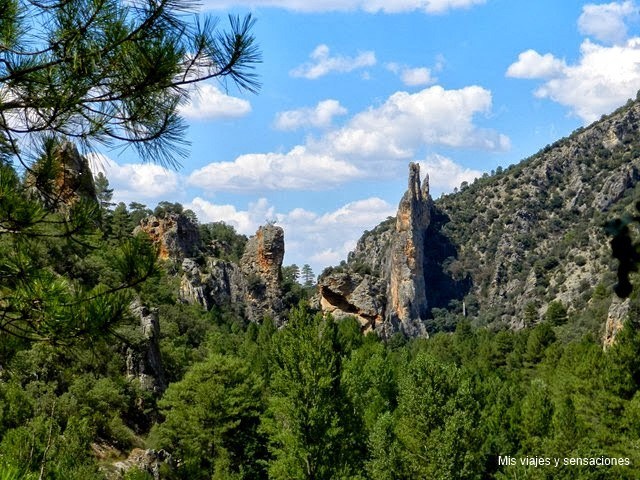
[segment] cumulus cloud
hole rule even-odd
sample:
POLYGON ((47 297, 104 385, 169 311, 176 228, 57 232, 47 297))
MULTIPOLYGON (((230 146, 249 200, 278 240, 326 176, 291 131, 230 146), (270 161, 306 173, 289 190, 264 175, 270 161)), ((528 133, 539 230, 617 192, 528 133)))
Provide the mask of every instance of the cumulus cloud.
POLYGON ((202 223, 222 221, 233 226, 238 232, 249 236, 254 234, 259 226, 274 219, 285 230, 286 253, 285 264, 296 263, 300 265, 308 262, 318 274, 324 267, 336 264, 346 258, 348 252, 354 248, 357 240, 365 229, 371 229, 387 217, 395 214, 395 208, 380 198, 373 197, 348 203, 333 211, 322 213, 314 212, 301 208, 295 208, 288 212, 278 212, 264 197, 247 205, 246 209, 239 209, 232 205, 220 205, 207 201, 199 196, 183 206, 194 211, 202 223))
POLYGON ((550 53, 541 55, 532 48, 519 54, 518 61, 509 66, 506 75, 515 78, 523 78, 527 79, 544 78, 552 77, 562 73, 566 68, 565 62, 556 58, 550 53))
MULTIPOLYGON (((594 43, 587 39, 581 44, 579 61, 572 65, 564 65, 560 68, 561 61, 547 55, 528 54, 528 78, 538 78, 546 81, 535 90, 537 98, 548 98, 569 108, 587 123, 597 120, 603 114, 608 113, 625 102, 629 98, 634 98, 640 86, 640 38, 631 38, 623 45, 606 46, 594 43), (547 65, 556 65, 552 75, 547 65), (536 58, 542 65, 535 66, 536 58)), ((520 60, 509 67, 509 71, 525 72, 524 64, 520 60)))
POLYGON ((303 64, 291 70, 290 74, 294 77, 300 77, 308 79, 316 79, 333 72, 340 73, 347 73, 359 69, 375 65, 376 61, 375 53, 371 51, 361 52, 355 57, 351 57, 340 55, 331 56, 329 46, 322 44, 316 47, 310 55, 311 61, 303 64))
POLYGON ((431 74, 431 69, 424 67, 419 67, 413 68, 397 64, 398 63, 388 63, 386 66, 387 69, 395 74, 399 75, 403 83, 408 86, 422 86, 434 83, 436 80, 431 74))
POLYGON ((275 215, 275 208, 269 204, 265 198, 261 198, 256 201, 249 204, 247 210, 239 210, 233 205, 228 204, 220 205, 212 203, 199 197, 195 197, 192 201, 186 204, 185 208, 191 209, 197 216, 201 223, 217 222, 222 221, 234 227, 237 232, 249 236, 254 234, 259 226, 273 219, 275 215))
POLYGON ((507 150, 510 145, 507 137, 491 130, 478 128, 473 122, 475 114, 489 114, 493 100, 490 91, 478 86, 471 86, 456 90, 446 90, 440 86, 433 86, 412 94, 405 92, 397 92, 390 96, 381 106, 369 109, 354 116, 345 127, 328 135, 324 142, 329 142, 334 151, 342 155, 385 158, 390 159, 404 159, 412 157, 417 149, 426 145, 442 145, 450 147, 467 147, 491 150, 507 150))
POLYGON ((318 190, 331 187, 362 176, 362 172, 355 166, 345 161, 339 160, 328 155, 309 152, 305 146, 298 146, 286 153, 246 154, 231 162, 215 162, 194 171, 189 177, 189 184, 217 191, 250 192, 273 190, 318 190))
POLYGON ((154 164, 144 164, 138 163, 121 165, 103 154, 95 153, 88 153, 87 158, 94 175, 101 171, 110 182, 110 187, 114 189, 114 201, 122 201, 127 202, 139 200, 162 200, 174 195, 180 190, 180 177, 176 172, 154 164))
POLYGON ((349 251, 353 250, 357 241, 365 230, 372 228, 391 215, 395 215, 396 208, 380 198, 373 197, 348 203, 333 211, 320 214, 302 209, 295 209, 288 213, 276 215, 279 224, 284 228, 287 246, 287 262, 292 263, 308 263, 312 265, 316 273, 320 273, 323 268, 330 265, 334 265, 345 259, 349 251))
POLYGON ((484 4, 486 0, 346 0, 342 1, 328 0, 238 0, 234 1, 226 0, 205 0, 204 4, 206 8, 215 9, 228 9, 234 7, 274 7, 297 11, 310 12, 343 11, 350 11, 359 10, 369 13, 397 13, 415 11, 421 11, 428 14, 441 14, 454 9, 469 8, 476 5, 484 4))
POLYGON ((309 127, 326 128, 330 127, 335 116, 345 115, 348 111, 337 100, 330 99, 319 102, 315 107, 309 108, 303 108, 281 112, 277 113, 274 125, 276 129, 283 130, 296 130, 300 128, 309 127))
POLYGON ((460 186, 462 182, 473 182, 473 180, 482 176, 482 171, 471 169, 457 164, 451 159, 441 155, 435 154, 429 156, 424 160, 420 162, 421 171, 429 175, 430 188, 433 195, 437 196, 437 194, 452 190, 460 186))
POLYGON ((535 97, 549 99, 567 107, 586 123, 594 122, 602 115, 610 112, 630 98, 634 98, 640 86, 640 37, 627 38, 627 23, 639 20, 638 9, 634 1, 627 0, 623 2, 614 2, 600 5, 592 4, 585 5, 578 20, 579 31, 601 42, 597 43, 590 39, 585 39, 580 46, 580 58, 573 64, 569 64, 549 53, 542 55, 534 50, 528 50, 520 54, 518 60, 508 67, 506 75, 515 78, 539 79, 543 81, 534 92, 535 97))
POLYGON ((579 31, 583 34, 589 36, 606 43, 624 43, 627 37, 627 20, 638 20, 638 9, 633 1, 625 1, 621 3, 615 2, 604 4, 589 4, 584 6, 581 15, 578 20, 579 31))
POLYGON ((227 95, 214 85, 208 84, 203 84, 191 94, 190 101, 179 108, 179 112, 187 118, 201 120, 206 119, 235 118, 244 116, 251 112, 251 105, 247 100, 227 95))
MULTIPOLYGON (((415 93, 397 92, 380 105, 363 111, 355 115, 342 127, 330 130, 319 137, 308 137, 304 145, 296 146, 288 152, 252 153, 243 155, 232 161, 212 163, 193 172, 189 177, 189 184, 216 191, 249 192, 262 192, 272 190, 321 190, 366 177, 381 177, 395 170, 396 160, 410 160, 424 148, 438 145, 456 148, 471 148, 502 152, 511 146, 508 137, 493 130, 478 127, 475 122, 475 116, 490 114, 492 101, 491 92, 478 86, 472 86, 457 90, 447 90, 437 85, 415 93)), ((283 124, 292 126, 303 121, 291 115, 283 124)), ((330 110, 336 111, 335 105, 330 110)))

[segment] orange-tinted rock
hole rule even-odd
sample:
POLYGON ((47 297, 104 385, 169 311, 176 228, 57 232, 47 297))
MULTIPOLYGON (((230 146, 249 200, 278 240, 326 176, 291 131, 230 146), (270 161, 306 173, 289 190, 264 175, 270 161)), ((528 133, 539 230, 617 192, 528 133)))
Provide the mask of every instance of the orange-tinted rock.
POLYGON ((284 232, 282 228, 274 225, 267 225, 259 228, 255 235, 249 239, 240 263, 240 267, 246 281, 245 314, 249 320, 259 322, 266 316, 270 316, 279 324, 283 320, 279 317, 283 310, 282 295, 282 278, 281 269, 284 256, 284 232))
POLYGON ((146 218, 141 221, 139 226, 134 231, 134 233, 142 232, 146 233, 159 248, 159 255, 160 259, 165 260, 171 258, 176 259, 180 259, 197 255, 199 247, 200 239, 198 227, 186 216, 179 214, 169 214, 163 218, 159 218, 153 215, 146 218))
POLYGON ((400 330, 409 336, 426 335, 425 322, 427 315, 426 289, 424 275, 424 250, 425 236, 430 220, 430 203, 428 179, 421 186, 419 164, 410 163, 408 189, 399 204, 395 228, 389 252, 389 268, 387 296, 387 309, 385 313, 386 327, 391 332, 400 330))

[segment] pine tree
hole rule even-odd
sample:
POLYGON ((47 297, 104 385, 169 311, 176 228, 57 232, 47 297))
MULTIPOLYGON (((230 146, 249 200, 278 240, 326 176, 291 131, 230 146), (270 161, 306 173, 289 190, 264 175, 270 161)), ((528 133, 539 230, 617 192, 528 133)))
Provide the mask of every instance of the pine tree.
POLYGON ((109 188, 109 182, 107 178, 103 172, 99 172, 94 178, 95 187, 97 200, 98 200, 103 210, 107 210, 115 204, 111 202, 113 196, 113 189, 109 188))
POLYGON ((323 319, 321 315, 312 316, 303 309, 295 309, 290 316, 289 324, 273 338, 273 354, 271 392, 268 409, 263 421, 263 427, 269 438, 273 460, 269 466, 269 477, 275 479, 313 479, 317 480, 341 478, 340 473, 347 467, 343 449, 345 433, 341 408, 343 404, 340 389, 340 359, 337 353, 337 327, 330 319, 323 319))
POLYGON ((171 165, 177 165, 176 155, 185 155, 183 135, 186 125, 178 113, 178 106, 188 98, 190 85, 209 79, 230 79, 243 89, 255 92, 259 86, 252 70, 261 58, 251 32, 254 22, 251 16, 230 18, 230 28, 226 31, 217 31, 215 19, 209 18, 192 20, 193 3, 176 0, 160 0, 152 2, 129 2, 122 0, 71 0, 55 3, 34 2, 27 0, 0 0, 0 17, 0 136, 3 146, 26 167, 29 163, 28 147, 38 146, 38 137, 43 134, 70 139, 87 149, 98 143, 128 142, 144 159, 171 165))
MULTIPOLYGON (((254 91, 259 87, 252 69, 261 59, 251 31, 254 22, 251 16, 230 18, 230 29, 220 32, 211 18, 193 21, 189 11, 195 5, 175 0, 141 2, 118 0, 67 0, 63 2, 35 2, 28 0, 0 0, 0 332, 30 341, 69 342, 109 332, 115 324, 126 316, 132 289, 156 272, 156 254, 150 243, 142 237, 125 236, 102 252, 109 261, 110 274, 98 275, 99 283, 83 284, 54 262, 59 251, 74 251, 73 259, 107 248, 99 242, 100 207, 94 198, 79 191, 61 191, 59 179, 64 167, 60 152, 73 142, 86 152, 98 145, 130 144, 144 160, 167 165, 178 165, 176 155, 184 154, 184 123, 177 108, 188 99, 190 86, 206 79, 230 79, 243 89, 254 91), (27 174, 22 182, 12 165, 16 161, 27 174)), ((96 193, 91 175, 81 177, 79 188, 96 193)), ((110 202, 108 185, 99 178, 100 201, 110 202)))
POLYGON ((315 281, 315 276, 312 269, 310 265, 306 264, 302 267, 301 271, 301 275, 304 287, 310 287, 314 285, 315 281))

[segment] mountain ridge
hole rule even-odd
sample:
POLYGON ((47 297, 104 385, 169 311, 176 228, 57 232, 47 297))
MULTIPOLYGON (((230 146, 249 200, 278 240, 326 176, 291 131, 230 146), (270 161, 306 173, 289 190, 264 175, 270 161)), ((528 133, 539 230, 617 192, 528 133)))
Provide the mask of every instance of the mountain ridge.
MULTIPOLYGON (((589 126, 581 128, 516 164, 461 186, 460 192, 442 196, 432 202, 422 251, 428 318, 425 323, 430 331, 452 328, 461 317, 472 317, 480 324, 505 323, 511 328, 523 328, 526 316, 535 324, 542 319, 551 303, 560 303, 571 314, 579 314, 589 303, 598 284, 608 288, 615 282, 614 265, 604 228, 605 222, 629 210, 640 179, 640 103, 630 100, 626 105, 589 126)), ((319 281, 321 295, 339 275, 351 277, 352 282, 365 281, 363 274, 371 276, 364 283, 376 283, 373 279, 386 277, 381 272, 394 219, 390 218, 362 236, 346 261, 339 266, 326 269, 319 281)), ((609 304, 614 297, 613 292, 607 291, 609 304)))

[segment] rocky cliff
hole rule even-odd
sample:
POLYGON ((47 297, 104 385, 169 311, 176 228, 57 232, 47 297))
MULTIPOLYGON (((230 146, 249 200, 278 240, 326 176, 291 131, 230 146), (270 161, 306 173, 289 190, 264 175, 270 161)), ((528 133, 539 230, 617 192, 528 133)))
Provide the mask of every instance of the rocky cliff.
POLYGON ((543 149, 537 154, 509 168, 497 170, 461 187, 460 191, 431 202, 428 197, 428 181, 420 185, 417 166, 410 166, 409 187, 401 202, 395 219, 390 218, 362 237, 343 265, 327 269, 319 282, 320 302, 323 310, 338 316, 352 315, 359 319, 364 329, 377 329, 384 337, 398 330, 412 336, 424 334, 423 327, 430 331, 451 329, 465 316, 480 325, 489 323, 517 328, 525 325, 525 309, 541 322, 550 303, 559 301, 569 311, 569 317, 584 326, 594 322, 586 316, 590 310, 605 311, 611 303, 609 313, 596 322, 606 343, 610 345, 627 315, 625 306, 616 301, 611 287, 615 282, 615 266, 603 225, 609 220, 634 213, 634 204, 640 197, 640 102, 629 102, 625 107, 543 149))
POLYGON ((31 171, 26 175, 25 184, 31 192, 41 198, 48 207, 54 209, 67 208, 82 199, 88 201, 97 202, 95 187, 91 170, 86 158, 80 155, 76 147, 73 143, 66 141, 54 146, 34 164, 31 171))
POLYGON ((359 320, 364 331, 374 330, 385 338, 399 331, 409 336, 427 336, 426 322, 428 313, 427 288, 424 271, 426 234, 430 224, 431 200, 429 194, 428 176, 421 185, 419 164, 410 163, 408 188, 400 202, 396 218, 386 222, 376 229, 363 237, 343 268, 329 269, 320 277, 318 284, 321 309, 337 317, 354 316, 359 320))
POLYGON ((424 271, 424 259, 425 235, 430 222, 430 204, 428 174, 421 188, 419 164, 410 163, 408 189, 401 199, 396 217, 395 229, 393 233, 389 251, 387 299, 387 308, 385 312, 385 328, 392 329, 386 334, 399 330, 410 336, 422 336, 426 335, 427 304, 424 271))
POLYGON ((269 316, 279 324, 283 322, 282 283, 281 267, 284 255, 284 231, 280 227, 268 225, 259 228, 255 235, 249 239, 241 260, 236 263, 205 255, 204 259, 185 258, 182 263, 182 275, 180 289, 180 297, 183 301, 200 305, 208 310, 214 307, 229 307, 234 309, 249 321, 261 322, 265 316, 269 316))
POLYGON ((152 215, 141 220, 140 225, 134 230, 134 234, 141 232, 146 233, 154 243, 158 245, 160 259, 165 260, 170 258, 177 259, 181 259, 198 255, 200 244, 200 237, 198 227, 187 217, 181 214, 172 213, 162 217, 157 217, 152 215))
POLYGON ((150 309, 137 300, 131 304, 131 310, 134 316, 139 322, 139 329, 140 337, 138 343, 127 348, 126 357, 126 373, 128 378, 138 380, 142 389, 156 393, 162 393, 167 388, 159 346, 160 328, 157 310, 150 309))
POLYGON ((247 318, 252 321, 261 321, 264 316, 269 316, 276 320, 276 324, 282 322, 280 316, 283 312, 282 293, 282 275, 281 270, 285 249, 283 228, 272 225, 268 225, 259 228, 255 235, 249 239, 240 263, 240 267, 246 284, 245 302, 246 306, 245 313, 247 318))

